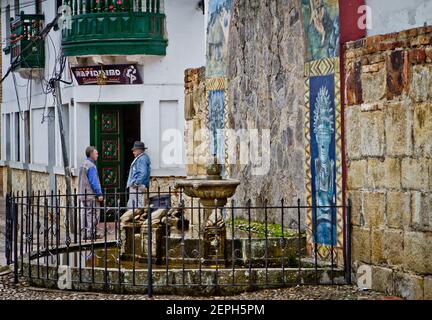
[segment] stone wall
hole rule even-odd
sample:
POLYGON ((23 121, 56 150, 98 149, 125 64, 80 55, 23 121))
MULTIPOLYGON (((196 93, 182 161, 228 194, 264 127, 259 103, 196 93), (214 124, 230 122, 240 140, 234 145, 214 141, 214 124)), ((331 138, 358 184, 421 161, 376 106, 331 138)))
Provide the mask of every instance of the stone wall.
POLYGON ((186 121, 186 125, 185 136, 187 149, 186 150, 186 171, 188 176, 202 176, 206 174, 205 164, 210 154, 210 138, 208 130, 209 128, 209 116, 205 78, 205 67, 189 69, 185 70, 185 104, 184 117, 186 121))
POLYGON ((352 254, 355 267, 365 264, 372 266, 372 283, 373 289, 408 298, 423 298, 432 299, 432 117, 432 26, 381 36, 374 36, 347 44, 346 59, 346 107, 345 111, 347 168, 347 194, 353 202, 352 254))
MULTIPOLYGON (((282 1, 278 0, 260 1, 236 0, 233 5, 229 44, 228 103, 226 118, 226 127, 237 129, 269 129, 271 142, 270 151, 270 171, 264 175, 253 175, 251 163, 231 165, 231 177, 240 179, 242 183, 236 193, 236 200, 240 203, 244 203, 249 199, 261 206, 266 198, 270 204, 279 204, 283 197, 287 205, 296 203, 299 196, 305 204, 305 174, 304 169, 305 157, 304 134, 304 95, 305 91, 304 76, 305 49, 303 28, 300 20, 301 12, 300 1, 282 1)), ((273 212, 268 216, 271 221, 279 222, 280 214, 273 212)), ((263 215, 258 215, 257 219, 263 219, 263 215)), ((289 224, 294 220, 287 219, 289 224)))

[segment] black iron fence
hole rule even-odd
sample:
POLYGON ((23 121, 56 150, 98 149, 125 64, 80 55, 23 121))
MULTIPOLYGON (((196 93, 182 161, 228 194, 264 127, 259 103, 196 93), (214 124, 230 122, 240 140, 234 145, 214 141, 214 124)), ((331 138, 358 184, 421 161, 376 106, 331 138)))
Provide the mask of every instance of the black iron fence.
MULTIPOLYGON (((126 205, 129 195, 121 192, 105 193, 100 203, 93 194, 36 193, 28 194, 20 193, 8 194, 6 204, 6 262, 14 266, 15 282, 22 278, 35 285, 74 290, 96 290, 116 292, 145 292, 150 296, 155 293, 222 294, 261 288, 275 288, 296 285, 342 284, 350 283, 351 278, 350 227, 351 204, 331 207, 305 206, 299 201, 293 206, 286 205, 283 200, 279 204, 271 206, 266 201, 258 207, 250 200, 241 205, 232 201, 225 206, 204 206, 198 199, 186 197, 181 190, 161 192, 160 188, 157 192, 136 193, 131 207, 126 205), (320 207, 332 212, 343 211, 343 230, 334 230, 338 224, 335 220, 341 218, 331 213, 331 242, 326 245, 319 245, 315 239, 319 239, 317 228, 311 227, 306 222, 307 212, 316 212, 320 207), (342 245, 335 239, 340 233, 343 237, 342 245)), ((317 214, 312 214, 316 223, 317 214)))

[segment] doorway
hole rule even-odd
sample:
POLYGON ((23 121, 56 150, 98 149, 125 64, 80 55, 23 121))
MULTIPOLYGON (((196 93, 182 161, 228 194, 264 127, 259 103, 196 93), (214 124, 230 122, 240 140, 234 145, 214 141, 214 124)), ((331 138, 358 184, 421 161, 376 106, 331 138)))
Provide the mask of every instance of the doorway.
MULTIPOLYGON (((102 188, 107 194, 126 191, 126 186, 129 168, 133 160, 133 155, 131 151, 134 141, 139 141, 141 136, 140 125, 140 104, 93 104, 90 109, 91 115, 90 120, 91 142, 99 151, 99 157, 97 163, 99 176, 102 188)), ((106 206, 111 207, 115 207, 118 205, 114 196, 106 196, 106 206)), ((124 206, 126 202, 126 196, 120 197, 120 205, 124 206)))

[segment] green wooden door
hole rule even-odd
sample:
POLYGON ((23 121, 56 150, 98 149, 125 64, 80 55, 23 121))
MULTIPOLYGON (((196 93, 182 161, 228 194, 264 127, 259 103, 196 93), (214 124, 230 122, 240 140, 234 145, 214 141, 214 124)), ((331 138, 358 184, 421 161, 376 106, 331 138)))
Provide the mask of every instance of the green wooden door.
MULTIPOLYGON (((114 193, 117 191, 123 191, 125 180, 123 166, 123 145, 123 115, 121 106, 99 105, 91 105, 91 143, 99 150, 99 156, 97 164, 102 189, 108 193, 114 193)), ((115 196, 106 196, 106 205, 110 207, 116 207, 115 196)))

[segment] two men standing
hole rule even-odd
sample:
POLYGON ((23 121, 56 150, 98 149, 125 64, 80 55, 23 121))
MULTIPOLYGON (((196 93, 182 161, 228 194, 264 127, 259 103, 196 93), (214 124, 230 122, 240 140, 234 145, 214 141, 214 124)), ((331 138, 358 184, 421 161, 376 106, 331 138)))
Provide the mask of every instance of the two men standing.
MULTIPOLYGON (((80 167, 79 176, 79 199, 82 207, 81 218, 81 227, 84 232, 84 239, 94 238, 93 239, 101 238, 96 233, 98 224, 100 219, 99 207, 98 203, 103 202, 102 190, 96 165, 98 157, 98 152, 94 147, 90 146, 86 148, 86 159, 80 167)), ((135 142, 132 151, 135 157, 130 167, 128 179, 126 187, 129 188, 129 199, 126 207, 144 208, 145 204, 144 195, 149 187, 151 164, 149 156, 145 152, 146 148, 143 142, 135 142)))

